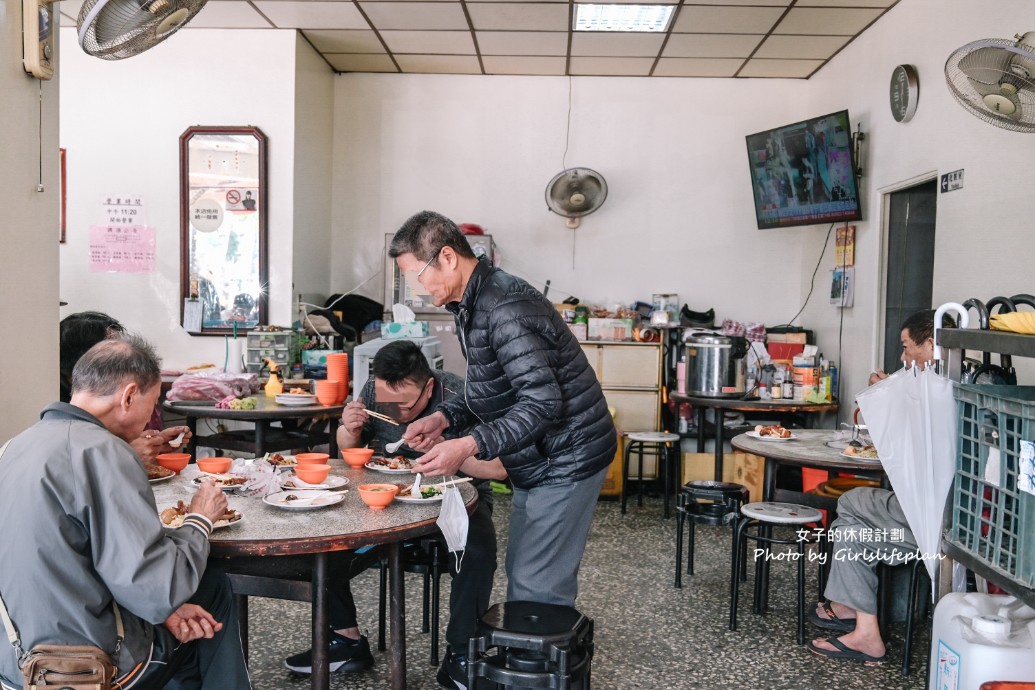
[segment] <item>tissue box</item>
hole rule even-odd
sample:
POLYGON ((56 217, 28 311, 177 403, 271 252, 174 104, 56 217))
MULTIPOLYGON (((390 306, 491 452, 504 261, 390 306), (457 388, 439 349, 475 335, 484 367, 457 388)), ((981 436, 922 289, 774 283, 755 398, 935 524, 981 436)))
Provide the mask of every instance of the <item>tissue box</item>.
POLYGON ((421 337, 427 337, 429 334, 429 322, 425 321, 417 321, 405 323, 391 322, 381 324, 381 338, 390 339, 421 337))
POLYGON ((588 318, 588 340, 613 340, 620 341, 632 339, 633 323, 633 319, 622 319, 588 318))
POLYGON ((303 365, 311 367, 316 366, 327 367, 327 355, 331 353, 342 352, 339 350, 311 350, 301 350, 301 360, 303 365))

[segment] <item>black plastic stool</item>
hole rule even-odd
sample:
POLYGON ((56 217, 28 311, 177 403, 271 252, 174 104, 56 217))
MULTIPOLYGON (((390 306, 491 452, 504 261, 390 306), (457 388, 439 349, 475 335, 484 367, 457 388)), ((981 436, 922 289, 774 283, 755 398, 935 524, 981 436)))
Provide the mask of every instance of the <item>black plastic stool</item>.
POLYGON ((468 658, 468 688, 476 688, 476 678, 485 678, 499 687, 545 688, 560 690, 575 688, 589 690, 593 642, 593 621, 572 607, 526 601, 516 601, 492 605, 479 622, 477 636, 470 639, 468 658), (487 653, 494 648, 496 653, 487 653))
POLYGON ((623 457, 623 463, 621 489, 621 514, 626 514, 628 474, 630 458, 635 453, 638 458, 638 489, 637 498, 639 507, 643 507, 643 462, 645 457, 654 456, 658 462, 658 471, 662 479, 664 504, 664 518, 669 518, 670 495, 678 484, 681 471, 680 437, 676 434, 665 432, 649 431, 645 432, 627 432, 626 437, 627 441, 623 457))
POLYGON ((739 484, 704 480, 689 482, 681 487, 677 499, 677 526, 674 588, 681 588, 681 564, 684 526, 689 520, 689 529, 687 557, 687 574, 693 575, 693 564, 695 544, 695 524, 721 525, 730 524, 735 529, 740 508, 749 500, 749 489, 739 484))

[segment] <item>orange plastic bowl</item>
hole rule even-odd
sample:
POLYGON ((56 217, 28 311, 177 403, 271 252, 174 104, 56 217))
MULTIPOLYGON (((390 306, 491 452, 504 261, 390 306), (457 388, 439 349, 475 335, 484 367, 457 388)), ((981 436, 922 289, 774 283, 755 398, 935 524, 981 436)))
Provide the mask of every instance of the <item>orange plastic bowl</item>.
POLYGON ((327 479, 331 466, 326 464, 305 464, 296 466, 294 471, 297 477, 308 484, 321 484, 327 479))
POLYGON ((186 467, 190 459, 190 454, 184 453, 169 453, 165 454, 159 454, 156 459, 159 465, 178 474, 181 471, 186 467))
POLYGON ((375 451, 369 448, 347 448, 341 449, 341 453, 344 460, 349 466, 355 469, 359 469, 369 462, 375 451))
POLYGON ((399 489, 395 484, 376 483, 374 484, 366 484, 358 486, 358 491, 363 501, 373 510, 382 510, 393 501, 395 496, 399 489))
POLYGON ((317 453, 302 453, 294 455, 297 465, 318 464, 326 464, 329 460, 330 456, 326 453, 317 453))
POLYGON ((211 474, 222 474, 230 471, 232 464, 232 459, 227 457, 213 457, 209 458, 198 458, 197 464, 200 471, 211 474))

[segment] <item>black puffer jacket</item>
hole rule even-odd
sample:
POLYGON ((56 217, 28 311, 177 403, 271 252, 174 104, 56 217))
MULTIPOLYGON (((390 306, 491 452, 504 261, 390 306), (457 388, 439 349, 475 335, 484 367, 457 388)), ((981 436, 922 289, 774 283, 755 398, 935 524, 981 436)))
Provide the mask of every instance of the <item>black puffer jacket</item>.
POLYGON ((480 260, 460 301, 445 305, 455 316, 462 347, 468 362, 465 396, 446 401, 439 407, 454 428, 474 425, 471 434, 478 444, 480 460, 500 457, 513 483, 520 488, 579 481, 595 474, 610 464, 616 451, 616 432, 603 393, 582 349, 552 304, 542 294, 525 282, 480 260))

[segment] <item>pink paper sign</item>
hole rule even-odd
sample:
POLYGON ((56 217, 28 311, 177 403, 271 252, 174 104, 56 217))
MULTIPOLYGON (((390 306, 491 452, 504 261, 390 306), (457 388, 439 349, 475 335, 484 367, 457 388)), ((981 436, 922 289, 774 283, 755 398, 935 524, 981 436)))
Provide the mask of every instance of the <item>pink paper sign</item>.
POLYGON ((90 260, 92 272, 154 272, 155 231, 153 227, 138 225, 91 225, 90 230, 90 260))

